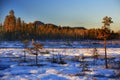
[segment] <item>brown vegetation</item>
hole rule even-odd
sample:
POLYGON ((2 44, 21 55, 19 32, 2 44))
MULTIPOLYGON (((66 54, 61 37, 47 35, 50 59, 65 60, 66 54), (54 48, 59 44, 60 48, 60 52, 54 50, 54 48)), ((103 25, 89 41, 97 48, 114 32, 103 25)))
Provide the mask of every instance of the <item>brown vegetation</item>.
MULTIPOLYGON (((102 30, 100 29, 87 29, 83 27, 75 27, 63 26, 59 26, 52 24, 44 24, 43 22, 37 21, 29 23, 25 23, 20 17, 18 18, 15 17, 14 12, 12 9, 9 13, 10 14, 6 16, 4 23, 3 28, 1 32, 2 35, 1 36, 2 40, 22 40, 29 39, 46 40, 77 40, 92 39, 93 40, 97 39, 101 39, 99 38, 102 32, 102 30)), ((113 31, 111 30, 110 32, 109 39, 113 39, 118 38, 119 35, 113 31)))

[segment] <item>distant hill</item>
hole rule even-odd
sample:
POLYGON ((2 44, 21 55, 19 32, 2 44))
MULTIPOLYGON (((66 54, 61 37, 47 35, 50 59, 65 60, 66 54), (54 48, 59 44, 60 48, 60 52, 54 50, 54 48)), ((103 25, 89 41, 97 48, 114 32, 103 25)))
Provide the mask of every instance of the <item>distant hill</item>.
MULTIPOLYGON (((55 25, 56 24, 48 23, 46 24, 40 21, 34 21, 33 23, 35 26, 36 27, 40 25, 46 27, 58 28, 60 26, 55 25)), ((75 27, 65 26, 61 26, 61 27, 65 28, 78 29, 86 30, 86 28, 84 27, 75 27)))
POLYGON ((45 25, 43 22, 39 21, 34 21, 33 23, 35 26, 36 27, 40 25, 45 25))
POLYGON ((86 30, 86 28, 84 27, 73 27, 76 29, 81 29, 86 30))
POLYGON ((50 23, 44 25, 47 27, 58 28, 58 26, 50 23))

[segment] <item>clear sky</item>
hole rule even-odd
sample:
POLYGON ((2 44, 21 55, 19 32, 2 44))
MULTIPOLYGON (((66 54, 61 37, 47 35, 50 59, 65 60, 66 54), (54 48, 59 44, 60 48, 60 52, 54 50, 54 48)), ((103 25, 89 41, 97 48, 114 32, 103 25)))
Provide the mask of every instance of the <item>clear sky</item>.
POLYGON ((105 16, 109 16, 113 18, 114 23, 112 25, 111 23, 111 28, 116 31, 119 30, 120 30, 120 0, 0 0, 0 22, 2 22, 3 23, 5 16, 8 15, 9 12, 12 8, 15 12, 15 16, 17 17, 21 17, 25 22, 32 22, 37 20, 41 21, 45 23, 53 23, 53 24, 65 26, 78 27, 80 26, 88 28, 101 28, 102 24, 102 18, 105 16))

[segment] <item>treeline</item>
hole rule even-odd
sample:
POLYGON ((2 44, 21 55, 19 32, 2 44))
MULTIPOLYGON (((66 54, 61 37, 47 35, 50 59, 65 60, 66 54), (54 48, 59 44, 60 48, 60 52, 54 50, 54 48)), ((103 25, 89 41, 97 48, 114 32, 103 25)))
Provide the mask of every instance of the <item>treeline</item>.
MULTIPOLYGON (((1 23, 0 28, 0 36, 1 40, 23 40, 27 39, 32 40, 30 39, 45 40, 79 40, 90 39, 95 40, 100 39, 99 36, 102 35, 102 30, 100 29, 87 29, 83 27, 72 27, 66 26, 62 27, 64 26, 59 26, 52 24, 44 24, 43 22, 37 21, 29 23, 25 23, 20 17, 18 18, 15 17, 14 12, 12 9, 9 13, 9 15, 7 15, 4 21, 4 22, 3 26, 1 23)), ((109 39, 115 39, 119 38, 120 35, 119 34, 114 32, 115 31, 110 31, 109 39)))

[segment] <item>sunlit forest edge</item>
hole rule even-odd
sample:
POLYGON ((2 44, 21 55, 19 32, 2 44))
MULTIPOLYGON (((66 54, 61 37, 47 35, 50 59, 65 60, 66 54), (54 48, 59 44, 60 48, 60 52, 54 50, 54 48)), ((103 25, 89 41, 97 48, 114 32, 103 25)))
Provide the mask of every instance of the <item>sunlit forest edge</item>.
MULTIPOLYGON (((4 23, 1 23, 0 26, 0 40, 3 41, 3 40, 10 41, 16 41, 16 40, 18 41, 27 39, 28 40, 36 39, 37 40, 68 40, 72 41, 75 40, 73 41, 84 40, 101 40, 100 36, 103 35, 103 32, 101 28, 97 28, 87 29, 84 27, 77 27, 63 26, 59 26, 51 23, 47 24, 44 23, 40 21, 36 21, 28 23, 24 22, 24 20, 22 20, 19 16, 18 19, 15 15, 13 10, 10 10, 9 15, 6 16, 4 20, 4 23)), ((120 39, 120 31, 116 32, 113 32, 115 31, 109 29, 109 37, 107 39, 111 40, 116 39, 120 39)))

